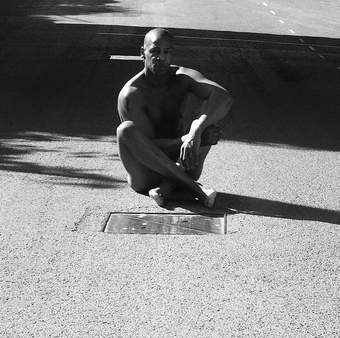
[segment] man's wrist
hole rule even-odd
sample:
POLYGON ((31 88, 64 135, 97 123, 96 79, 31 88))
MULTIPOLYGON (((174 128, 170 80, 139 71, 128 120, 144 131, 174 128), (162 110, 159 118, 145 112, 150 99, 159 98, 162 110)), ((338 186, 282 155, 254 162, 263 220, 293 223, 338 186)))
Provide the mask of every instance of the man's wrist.
POLYGON ((194 120, 191 125, 189 133, 190 134, 192 138, 199 137, 201 137, 201 135, 205 128, 204 125, 205 125, 206 117, 204 114, 197 119, 194 120))
POLYGON ((201 137, 201 134, 197 132, 194 132, 190 131, 189 133, 182 136, 181 139, 182 144, 188 139, 189 139, 193 140, 201 137))

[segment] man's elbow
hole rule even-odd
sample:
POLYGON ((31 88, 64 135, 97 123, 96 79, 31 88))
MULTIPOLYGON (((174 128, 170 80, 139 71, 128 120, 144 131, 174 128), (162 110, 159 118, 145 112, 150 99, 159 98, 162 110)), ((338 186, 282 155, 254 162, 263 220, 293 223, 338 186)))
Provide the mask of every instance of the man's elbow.
POLYGON ((219 90, 218 92, 220 111, 223 112, 223 116, 220 117, 223 118, 227 115, 231 108, 233 104, 234 100, 230 92, 226 90, 219 90))
POLYGON ((230 108, 234 101, 234 100, 231 94, 228 90, 224 89, 219 91, 221 97, 224 105, 228 106, 230 108))

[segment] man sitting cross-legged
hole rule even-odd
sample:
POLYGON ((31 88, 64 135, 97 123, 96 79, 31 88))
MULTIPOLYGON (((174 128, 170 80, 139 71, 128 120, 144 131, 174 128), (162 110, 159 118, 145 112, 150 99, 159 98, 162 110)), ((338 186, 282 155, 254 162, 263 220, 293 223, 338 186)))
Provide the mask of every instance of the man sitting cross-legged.
POLYGON ((164 205, 175 186, 180 185, 187 188, 207 207, 213 207, 216 194, 213 190, 204 188, 197 183, 203 168, 203 164, 212 144, 216 144, 219 138, 219 131, 215 124, 226 116, 232 104, 232 99, 229 93, 222 87, 216 83, 207 79, 197 71, 183 67, 171 65, 172 56, 174 48, 174 38, 166 29, 156 28, 146 34, 141 52, 141 56, 144 61, 144 69, 127 82, 119 93, 118 100, 118 112, 122 122, 117 129, 117 135, 120 158, 128 173, 128 182, 135 191, 142 193, 147 193, 160 205, 164 205), (203 102, 199 110, 188 124, 183 115, 181 109, 189 95, 193 95, 203 102))

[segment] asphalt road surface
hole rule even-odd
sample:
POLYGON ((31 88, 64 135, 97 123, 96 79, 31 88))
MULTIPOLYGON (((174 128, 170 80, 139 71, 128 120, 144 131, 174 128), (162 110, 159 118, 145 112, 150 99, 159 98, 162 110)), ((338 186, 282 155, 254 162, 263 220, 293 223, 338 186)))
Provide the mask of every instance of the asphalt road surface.
POLYGON ((184 337, 270 336, 279 337, 338 336, 339 270, 339 172, 340 168, 338 127, 340 58, 339 53, 339 4, 334 1, 138 1, 21 1, 0 3, 0 242, 0 335, 6 337, 26 336, 91 337, 184 337), (143 66, 136 58, 145 33, 152 26, 167 26, 177 38, 176 63, 198 69, 230 90, 236 100, 231 116, 222 123, 223 139, 210 153, 201 179, 202 183, 219 191, 217 206, 221 211, 231 207, 238 213, 228 216, 228 224, 235 230, 225 236, 138 236, 105 234, 99 231, 108 212, 200 213, 204 211, 198 204, 175 200, 166 208, 159 208, 148 197, 133 193, 127 186, 125 171, 119 159, 114 129, 119 123, 116 110, 117 93, 124 83, 143 66), (111 55, 124 57, 109 60, 111 55))
POLYGON ((65 1, 61 0, 55 1, 15 1, 2 3, 0 8, 3 16, 21 16, 25 15, 42 17, 57 23, 80 24, 140 26, 162 26, 166 27, 261 33, 268 33, 284 35, 292 34, 291 29, 299 35, 340 38, 340 5, 336 1, 302 0, 304 1, 284 0, 267 1, 263 0, 248 0, 232 1, 228 0, 207 2, 203 0, 192 2, 185 2, 177 0, 149 1, 134 0, 116 1, 89 1, 81 0, 65 1))

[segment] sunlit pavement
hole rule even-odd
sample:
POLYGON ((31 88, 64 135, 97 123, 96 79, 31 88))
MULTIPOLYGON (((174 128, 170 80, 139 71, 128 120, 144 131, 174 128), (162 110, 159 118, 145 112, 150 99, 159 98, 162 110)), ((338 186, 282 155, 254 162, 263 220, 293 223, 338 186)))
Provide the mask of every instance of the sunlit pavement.
POLYGON ((198 0, 194 2, 185 2, 178 0, 149 1, 135 0, 112 1, 98 0, 94 1, 78 0, 68 1, 60 0, 52 1, 48 0, 28 1, 23 2, 18 0, 2 3, 0 8, 5 22, 10 18, 15 22, 19 22, 23 19, 43 18, 57 23, 99 25, 111 26, 115 25, 132 26, 158 26, 176 28, 183 28, 228 31, 278 34, 283 35, 298 35, 339 38, 339 20, 340 5, 333 1, 304 0, 297 2, 293 0, 284 0, 268 1, 264 0, 216 1, 207 2, 203 0, 198 0))
POLYGON ((243 336, 336 336, 338 332, 339 200, 339 152, 338 127, 339 5, 329 1, 285 1, 197 2, 161 1, 86 2, 74 1, 17 2, 17 8, 1 3, 3 47, 1 51, 1 71, 0 159, 1 315, 0 332, 2 336, 149 336, 160 337, 183 336, 196 337, 243 336), (148 26, 171 27, 178 40, 177 61, 200 70, 230 89, 236 99, 231 119, 224 121, 224 138, 209 154, 201 182, 219 191, 218 207, 239 209, 228 221, 235 231, 224 236, 137 236, 104 234, 98 231, 108 211, 161 212, 202 212, 196 204, 174 202, 166 209, 156 207, 147 197, 135 194, 127 187, 125 173, 119 160, 114 130, 118 122, 115 109, 115 97, 122 84, 142 67, 140 61, 110 60, 110 55, 137 56, 142 37, 148 26))

